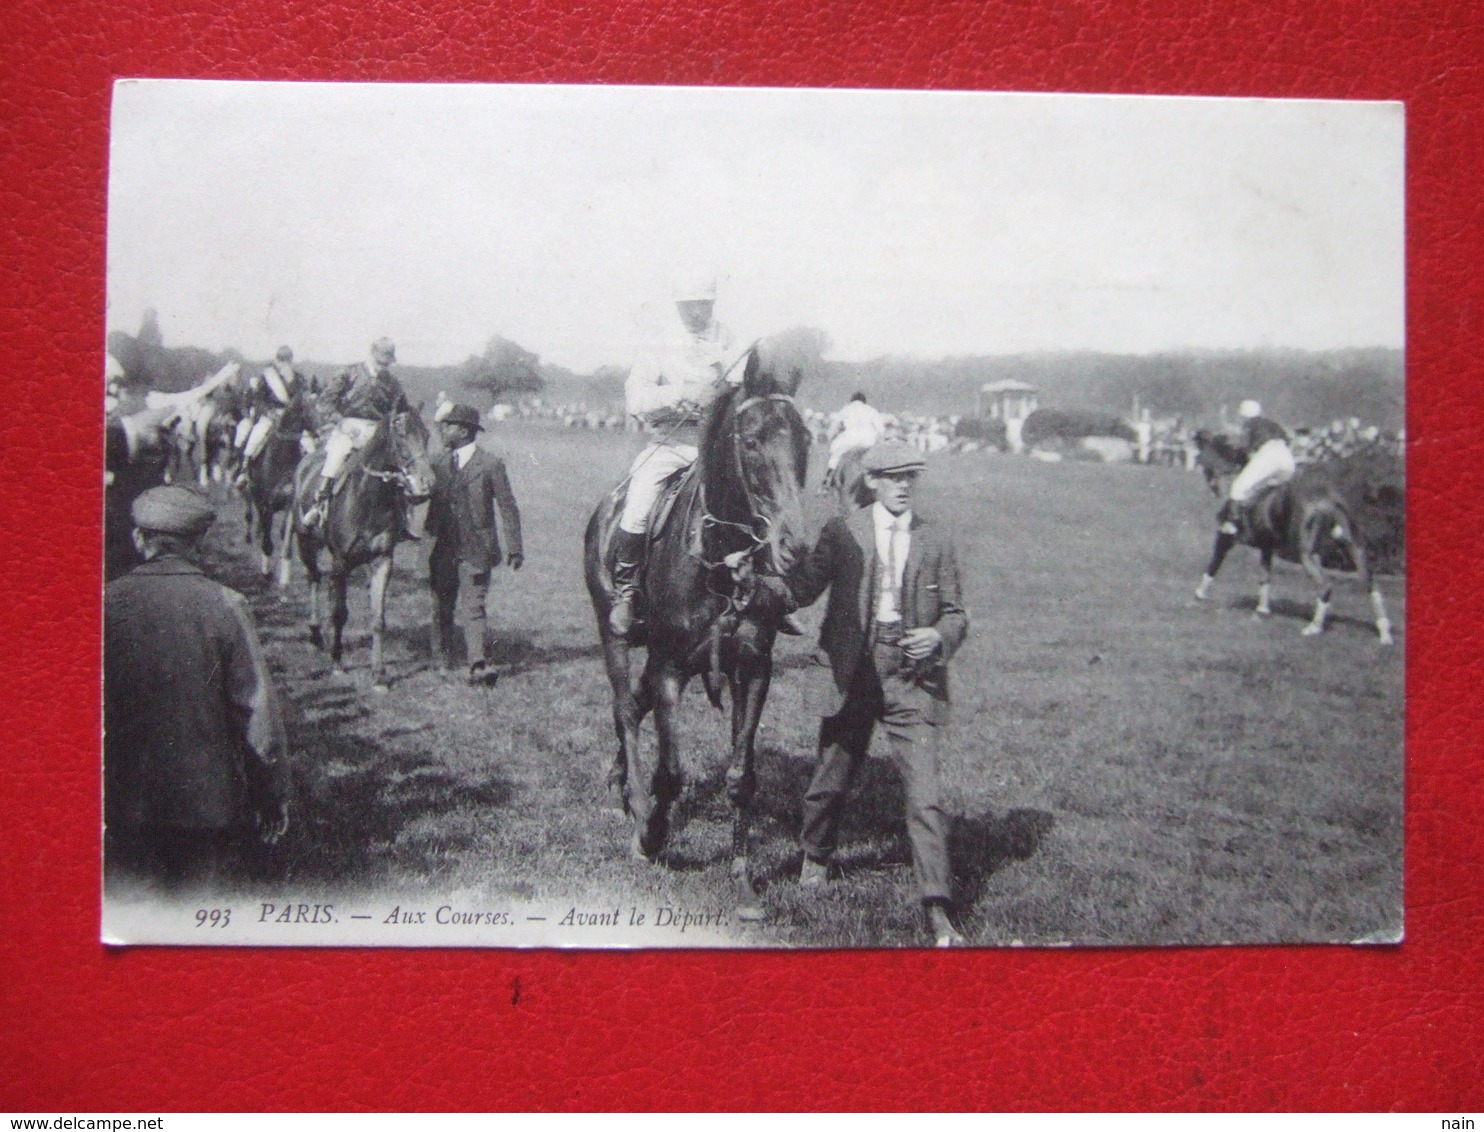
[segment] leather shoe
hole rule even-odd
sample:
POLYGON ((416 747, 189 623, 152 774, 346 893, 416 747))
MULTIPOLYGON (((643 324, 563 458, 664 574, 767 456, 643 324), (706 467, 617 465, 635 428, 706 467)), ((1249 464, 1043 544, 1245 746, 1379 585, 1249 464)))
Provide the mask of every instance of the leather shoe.
POLYGON ((926 915, 929 933, 934 937, 934 947, 939 948, 967 947, 967 939, 953 923, 945 906, 935 903, 927 906, 926 915))
POLYGON ((802 888, 817 890, 825 887, 828 883, 829 862, 817 862, 806 856, 802 864, 799 883, 802 888))

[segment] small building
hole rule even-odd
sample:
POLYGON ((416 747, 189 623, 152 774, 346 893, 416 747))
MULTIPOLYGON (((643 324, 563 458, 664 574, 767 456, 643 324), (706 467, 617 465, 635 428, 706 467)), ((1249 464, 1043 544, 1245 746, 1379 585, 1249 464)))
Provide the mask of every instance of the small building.
POLYGON ((1012 452, 1018 453, 1023 450, 1021 432, 1024 422, 1038 407, 1038 390, 1035 386, 1011 379, 983 384, 976 399, 976 415, 1005 422, 1006 438, 1012 452))

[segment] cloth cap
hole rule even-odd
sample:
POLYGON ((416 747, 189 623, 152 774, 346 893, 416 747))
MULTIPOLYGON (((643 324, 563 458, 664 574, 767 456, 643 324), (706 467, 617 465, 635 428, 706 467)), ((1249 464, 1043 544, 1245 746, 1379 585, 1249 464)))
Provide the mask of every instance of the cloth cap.
POLYGON ((675 302, 696 301, 715 301, 717 294, 717 281, 714 273, 701 271, 690 273, 680 273, 674 278, 672 286, 672 297, 675 302))
POLYGON ((203 494, 191 488, 176 484, 154 487, 138 496, 132 504, 131 513, 134 523, 140 530, 195 538, 201 536, 210 528, 216 517, 215 509, 203 494))
POLYGON ((1238 408, 1238 415, 1244 419, 1251 419, 1262 415, 1262 408, 1259 402, 1250 398, 1241 402, 1238 408))
POLYGON ((467 426, 478 431, 482 430, 480 412, 473 407, 461 404, 453 404, 441 418, 443 423, 467 426))
POLYGON ((926 464, 919 452, 901 441, 888 441, 876 445, 868 450, 862 461, 863 471, 876 474, 924 470, 926 464))
POLYGON ((294 355, 292 349, 286 345, 277 349, 275 356, 275 360, 288 362, 293 360, 294 355))
POLYGON ((389 362, 396 361, 395 346, 392 340, 387 337, 383 337, 376 340, 371 347, 372 356, 384 354, 389 362))

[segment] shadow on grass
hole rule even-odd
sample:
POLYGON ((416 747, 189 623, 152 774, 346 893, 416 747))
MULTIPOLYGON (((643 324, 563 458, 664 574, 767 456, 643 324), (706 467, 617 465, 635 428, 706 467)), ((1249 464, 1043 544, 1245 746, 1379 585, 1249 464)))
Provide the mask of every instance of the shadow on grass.
POLYGON ((998 818, 990 812, 971 817, 956 817, 951 820, 949 835, 949 854, 954 880, 954 900, 960 908, 969 908, 981 898, 990 878, 1007 862, 1027 860, 1035 854, 1054 824, 1053 814, 1038 810, 1017 808, 998 818))
POLYGON ((486 772, 459 774, 420 749, 389 749, 373 739, 340 733, 330 723, 309 724, 290 741, 298 755, 293 768, 294 790, 289 831, 277 846, 264 852, 257 870, 261 881, 285 883, 328 882, 344 885, 433 875, 442 861, 473 844, 490 812, 509 806, 515 790, 508 778, 486 772))
MULTIPOLYGON (((1352 600, 1367 608, 1369 600, 1366 594, 1357 587, 1350 587, 1352 592, 1346 592, 1345 583, 1341 582, 1335 587, 1326 621, 1328 629, 1341 626, 1375 633, 1375 622, 1365 617, 1358 617, 1337 608, 1340 604, 1349 604, 1352 600)), ((1270 600, 1270 620, 1277 622, 1307 623, 1312 619, 1314 611, 1314 599, 1302 600, 1284 596, 1273 596, 1270 600)), ((1233 600, 1227 605, 1230 610, 1256 615, 1257 596, 1253 594, 1233 600)))

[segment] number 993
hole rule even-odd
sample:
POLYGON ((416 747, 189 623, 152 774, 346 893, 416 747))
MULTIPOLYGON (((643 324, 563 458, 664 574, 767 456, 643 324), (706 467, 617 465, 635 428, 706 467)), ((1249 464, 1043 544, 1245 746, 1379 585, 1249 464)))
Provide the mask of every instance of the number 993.
POLYGON ((196 910, 195 919, 196 927, 225 928, 230 922, 231 908, 219 909, 203 909, 196 910))

